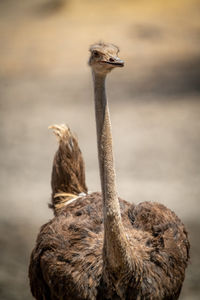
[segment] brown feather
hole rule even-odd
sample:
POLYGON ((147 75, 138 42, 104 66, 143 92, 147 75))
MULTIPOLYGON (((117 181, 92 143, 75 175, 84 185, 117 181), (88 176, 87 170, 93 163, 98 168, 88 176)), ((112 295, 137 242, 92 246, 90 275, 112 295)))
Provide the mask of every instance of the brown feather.
POLYGON ((49 127, 53 130, 58 139, 59 143, 59 147, 55 155, 53 163, 51 182, 52 190, 52 202, 49 207, 53 208, 55 215, 57 210, 58 210, 69 200, 76 197, 81 193, 87 193, 87 187, 85 181, 85 168, 83 159, 81 151, 79 147, 77 139, 73 133, 71 132, 70 128, 65 125, 54 125, 49 127), (65 196, 61 195, 65 192, 65 196))

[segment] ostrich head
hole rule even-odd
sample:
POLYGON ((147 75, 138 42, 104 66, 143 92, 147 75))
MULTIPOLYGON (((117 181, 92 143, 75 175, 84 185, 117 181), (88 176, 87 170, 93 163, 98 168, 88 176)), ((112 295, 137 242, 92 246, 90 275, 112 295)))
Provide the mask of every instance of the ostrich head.
POLYGON ((122 67, 124 66, 124 62, 120 59, 118 57, 119 48, 116 46, 112 44, 99 43, 91 46, 89 50, 90 50, 91 54, 89 61, 89 64, 92 68, 94 72, 104 76, 116 67, 122 67))

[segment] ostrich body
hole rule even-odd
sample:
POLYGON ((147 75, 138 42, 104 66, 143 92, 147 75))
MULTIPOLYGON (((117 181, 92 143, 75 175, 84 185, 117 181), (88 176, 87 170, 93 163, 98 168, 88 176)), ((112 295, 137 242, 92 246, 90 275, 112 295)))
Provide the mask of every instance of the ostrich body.
POLYGON ((78 143, 67 127, 53 126, 54 131, 59 138, 59 148, 54 160, 52 179, 52 207, 54 211, 55 217, 41 228, 31 258, 29 273, 32 294, 38 300, 72 300, 118 299, 127 300, 161 300, 178 299, 180 293, 189 256, 189 243, 185 228, 175 213, 159 203, 145 202, 136 205, 128 203, 117 196, 112 149, 112 139, 109 112, 105 89, 105 82, 106 76, 114 67, 123 67, 123 62, 118 57, 118 49, 115 45, 101 43, 90 47, 91 55, 89 63, 92 69, 94 83, 95 105, 99 162, 102 193, 94 193, 88 194, 84 176, 84 166, 78 143))

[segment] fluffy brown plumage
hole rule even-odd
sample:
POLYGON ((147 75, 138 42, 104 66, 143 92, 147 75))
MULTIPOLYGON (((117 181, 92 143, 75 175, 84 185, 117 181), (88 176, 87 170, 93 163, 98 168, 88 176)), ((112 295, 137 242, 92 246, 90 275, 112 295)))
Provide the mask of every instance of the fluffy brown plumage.
POLYGON ((123 224, 131 244, 135 252, 135 268, 132 273, 120 274, 122 290, 124 283, 129 282, 129 286, 123 293, 126 297, 120 298, 112 284, 112 274, 105 283, 103 276, 103 259, 102 255, 103 243, 103 230, 102 199, 100 193, 93 193, 71 203, 61 209, 59 215, 43 226, 37 239, 36 246, 32 254, 29 272, 32 294, 37 299, 53 300, 68 299, 87 300, 102 299, 178 299, 184 277, 185 268, 188 260, 189 245, 185 228, 175 214, 161 204, 146 202, 135 206, 122 200, 120 202, 123 224))
POLYGON ((93 300, 97 299, 146 300, 173 300, 178 299, 184 278, 189 256, 189 243, 185 227, 173 211, 158 203, 144 202, 137 205, 131 204, 121 199, 116 198, 114 169, 112 155, 112 142, 110 129, 109 114, 104 85, 104 77, 111 69, 118 65, 122 66, 123 62, 115 57, 119 51, 117 47, 104 44, 99 44, 91 47, 91 53, 90 64, 93 69, 96 82, 95 92, 98 144, 101 180, 103 193, 97 193, 87 194, 87 188, 85 182, 84 165, 81 153, 76 139, 68 128, 64 126, 54 126, 53 128, 59 139, 59 148, 54 159, 52 177, 52 201, 55 217, 42 227, 31 256, 29 271, 30 285, 33 296, 38 300, 93 300), (107 60, 109 64, 104 67, 107 60))
POLYGON ((52 202, 49 206, 54 210, 54 215, 63 206, 66 201, 77 197, 81 193, 87 193, 87 187, 85 181, 85 168, 83 159, 81 151, 79 147, 77 139, 73 133, 71 132, 70 128, 63 124, 61 125, 53 125, 48 128, 52 129, 58 140, 59 144, 58 150, 55 155, 53 163, 51 182, 52 190, 52 202))

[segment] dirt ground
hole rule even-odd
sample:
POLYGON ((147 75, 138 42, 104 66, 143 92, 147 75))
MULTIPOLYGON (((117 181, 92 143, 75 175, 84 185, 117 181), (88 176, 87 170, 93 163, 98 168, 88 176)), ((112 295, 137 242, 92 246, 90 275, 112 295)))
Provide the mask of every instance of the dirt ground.
POLYGON ((47 128, 52 124, 67 123, 77 135, 85 159, 88 188, 92 191, 100 189, 97 159, 92 83, 90 71, 87 65, 89 44, 101 40, 115 43, 121 48, 120 56, 125 62, 125 68, 115 71, 109 76, 107 84, 112 123, 118 188, 121 197, 135 203, 147 200, 160 201, 176 212, 185 224, 189 233, 191 244, 191 258, 180 299, 185 300, 196 300, 200 298, 200 245, 199 241, 200 219, 200 80, 200 3, 196 0, 177 0, 173 1, 149 0, 138 1, 44 0, 5 0, 0 2, 0 135, 1 150, 0 163, 1 168, 0 179, 1 196, 0 223, 0 300, 23 300, 32 299, 29 289, 27 273, 30 254, 40 227, 53 216, 47 205, 50 200, 50 180, 52 160, 57 146, 56 140, 47 128))

